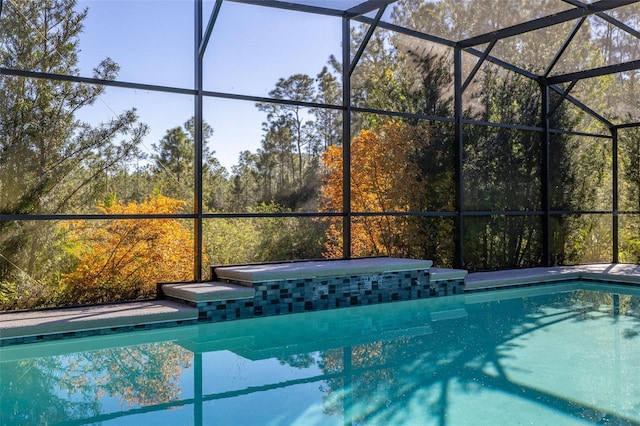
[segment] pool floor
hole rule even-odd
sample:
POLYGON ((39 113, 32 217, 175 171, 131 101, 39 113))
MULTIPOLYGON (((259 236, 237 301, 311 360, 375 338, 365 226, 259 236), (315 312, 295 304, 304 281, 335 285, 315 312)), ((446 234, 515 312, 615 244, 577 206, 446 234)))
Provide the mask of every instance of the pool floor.
POLYGON ((54 424, 281 425, 584 425, 589 424, 640 425, 640 287, 573 281, 563 283, 353 308, 70 340, 0 347, 0 425, 54 424))

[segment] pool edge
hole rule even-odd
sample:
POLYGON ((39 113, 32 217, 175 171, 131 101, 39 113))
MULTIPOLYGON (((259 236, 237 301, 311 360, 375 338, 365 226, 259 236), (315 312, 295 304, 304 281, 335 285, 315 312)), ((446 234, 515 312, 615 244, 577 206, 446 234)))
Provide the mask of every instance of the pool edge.
POLYGON ((600 280, 609 282, 640 285, 640 265, 634 264, 586 264, 583 265, 526 268, 497 271, 469 273, 465 280, 465 292, 472 292, 514 287, 579 279, 588 280, 600 280))

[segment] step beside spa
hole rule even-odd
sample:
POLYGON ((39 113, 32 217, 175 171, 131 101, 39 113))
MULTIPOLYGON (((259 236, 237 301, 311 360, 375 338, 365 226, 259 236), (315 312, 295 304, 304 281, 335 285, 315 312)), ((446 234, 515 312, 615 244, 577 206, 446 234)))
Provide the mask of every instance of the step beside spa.
POLYGON ((299 261, 211 267, 212 282, 164 284, 160 286, 160 298, 181 303, 198 309, 199 321, 214 322, 338 308, 460 294, 464 293, 464 280, 467 274, 467 270, 433 268, 431 260, 424 260, 384 257, 331 260, 299 261))

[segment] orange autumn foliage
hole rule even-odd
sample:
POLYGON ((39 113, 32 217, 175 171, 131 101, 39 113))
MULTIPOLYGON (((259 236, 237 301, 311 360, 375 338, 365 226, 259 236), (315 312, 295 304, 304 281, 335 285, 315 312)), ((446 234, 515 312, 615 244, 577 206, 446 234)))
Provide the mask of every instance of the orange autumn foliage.
MULTIPOLYGON (((377 130, 363 130, 351 141, 351 212, 404 212, 409 211, 417 198, 422 196, 423 191, 418 181, 420 172, 418 166, 408 159, 418 143, 415 139, 420 136, 413 128, 399 122, 387 121, 377 130)), ((404 255, 407 250, 407 221, 403 219, 387 215, 388 216, 366 216, 351 220, 352 256, 391 255, 404 255)), ((322 210, 328 212, 342 211, 343 156, 341 147, 331 146, 325 152, 322 158, 326 173, 322 190, 322 210)), ((326 233, 325 256, 334 258, 342 256, 342 231, 340 219, 329 218, 330 224, 326 233)))
MULTIPOLYGON (((77 259, 79 263, 74 271, 63 276, 61 295, 64 303, 97 303, 153 297, 156 292, 157 282, 184 281, 192 279, 192 265, 194 254, 193 237, 190 231, 176 219, 144 219, 115 219, 104 222, 83 220, 70 222, 67 226, 72 243, 70 251, 77 259)), ((125 204, 115 202, 99 207, 100 212, 107 215, 140 214, 179 213, 184 206, 185 202, 159 195, 151 195, 142 203, 133 202, 125 204)))

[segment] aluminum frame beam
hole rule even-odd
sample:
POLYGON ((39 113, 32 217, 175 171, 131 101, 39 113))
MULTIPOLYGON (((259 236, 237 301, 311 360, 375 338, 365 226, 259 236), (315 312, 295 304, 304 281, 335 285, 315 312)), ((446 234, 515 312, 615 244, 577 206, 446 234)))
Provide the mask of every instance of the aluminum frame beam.
POLYGON ((635 37, 640 39, 640 31, 638 31, 618 20, 610 16, 605 13, 598 13, 595 15, 602 19, 635 37))
MULTIPOLYGON (((489 62, 493 63, 503 68, 529 78, 536 81, 539 77, 538 75, 517 66, 503 60, 496 58, 488 54, 485 60, 489 62)), ((470 54, 475 56, 482 57, 484 52, 478 50, 474 48, 467 48, 463 51, 470 54)))
POLYGON ((198 49, 198 57, 201 58, 203 57, 210 38, 222 5, 223 0, 216 0, 216 2, 203 36, 198 49))
POLYGON ((573 80, 569 86, 562 92, 560 97, 554 105, 548 108, 548 112, 546 118, 549 119, 554 113, 560 105, 567 97, 571 91, 578 81, 579 80, 573 80))
POLYGON ((364 2, 345 11, 345 16, 353 19, 360 16, 373 11, 376 10, 385 8, 389 5, 396 2, 398 0, 368 0, 364 2))
POLYGON ((542 158, 541 171, 542 175, 541 184, 542 207, 544 212, 543 219, 542 240, 543 262, 546 267, 551 266, 551 216, 550 211, 551 207, 550 184, 551 177, 550 172, 550 147, 551 143, 550 124, 550 117, 552 114, 549 109, 550 93, 549 86, 543 82, 540 82, 541 100, 541 104, 540 117, 543 129, 540 134, 542 147, 542 158))
POLYGON ((453 71, 454 91, 454 128, 455 170, 454 174, 455 190, 455 205, 457 214, 454 229, 454 256, 453 263, 456 268, 464 268, 464 226, 465 224, 464 217, 464 145, 462 84, 463 86, 462 73, 462 49, 458 47, 454 47, 453 71))
POLYGON ((613 126, 614 128, 619 129, 626 129, 631 128, 640 127, 640 122, 634 122, 632 123, 625 123, 613 126))
MULTIPOLYGON (((598 120, 610 128, 615 126, 612 123, 601 115, 596 112, 577 99, 567 94, 566 99, 582 110, 598 120)), ((563 89, 555 85, 548 86, 557 93, 563 95, 564 91, 563 89)))
MULTIPOLYGON (((383 21, 379 21, 378 27, 422 40, 428 41, 451 47, 455 47, 456 42, 440 37, 435 36, 425 33, 403 27, 383 21)), ((372 25, 375 19, 363 16, 352 19, 355 21, 372 25)))
POLYGON ((343 235, 342 254, 343 258, 348 259, 352 257, 352 248, 351 225, 352 219, 351 196, 351 118, 352 111, 351 92, 351 79, 348 65, 351 61, 350 54, 351 37, 350 24, 351 20, 346 17, 342 17, 342 92, 343 109, 342 114, 342 150, 343 158, 342 171, 343 175, 342 200, 342 216, 343 220, 342 227, 343 235))
MULTIPOLYGON (((613 25, 634 36, 637 38, 640 38, 640 32, 630 27, 624 23, 618 20, 603 12, 599 12, 595 14, 595 15, 613 25)), ((575 0, 561 0, 567 3, 579 7, 584 7, 587 5, 581 1, 575 0)))
POLYGON ((4 75, 28 78, 53 80, 58 81, 67 81, 77 83, 92 84, 110 87, 115 87, 144 90, 168 93, 191 95, 196 95, 196 89, 188 89, 172 87, 114 80, 105 80, 96 78, 57 74, 51 73, 47 73, 6 68, 0 68, 0 75, 4 75))
POLYGON ((557 63, 566 50, 577 33, 585 21, 586 21, 587 17, 582 17, 574 26, 559 49, 554 57, 545 70, 544 77, 548 77, 553 68, 557 63))
MULTIPOLYGON (((412 30, 382 21, 377 26, 381 28, 427 41, 454 48, 457 44, 453 41, 412 30)), ((540 76, 490 55, 487 55, 485 60, 536 81, 540 76)), ((566 99, 585 112, 603 123, 609 127, 613 126, 613 124, 584 104, 573 97, 567 95, 566 99)), ((464 51, 475 56, 482 57, 484 52, 471 47, 464 49, 464 51)), ((361 22, 370 24, 374 23, 372 18, 361 17, 354 20, 361 22)), ((552 84, 550 88, 558 93, 562 94, 563 90, 552 84)))
POLYGON ((474 67, 469 74, 464 82, 461 87, 461 91, 463 94, 470 83, 471 83, 477 72, 480 68, 489 55, 491 51, 497 42, 494 40, 486 47, 483 53, 478 60, 474 67))
POLYGON ((551 15, 532 20, 495 31, 466 39, 458 42, 458 46, 462 48, 470 47, 489 42, 510 37, 562 23, 608 10, 637 2, 637 0, 601 0, 597 2, 551 15))
POLYGON ((640 59, 632 61, 611 65, 570 73, 559 75, 551 76, 546 79, 551 84, 557 84, 571 81, 596 77, 604 76, 621 72, 631 71, 640 69, 640 59))
MULTIPOLYGON (((547 114, 543 114, 543 119, 548 119, 561 102, 566 99, 610 128, 615 144, 618 129, 640 127, 640 122, 615 125, 568 94, 578 80, 640 69, 640 60, 549 77, 551 70, 570 44, 581 25, 588 16, 594 15, 639 39, 640 32, 603 12, 638 2, 638 0, 602 0, 589 4, 574 0, 562 0, 577 7, 576 8, 456 42, 381 21, 386 7, 398 0, 367 0, 349 9, 335 9, 301 4, 292 1, 274 0, 225 0, 232 2, 343 18, 343 105, 318 105, 318 107, 343 110, 343 147, 345 151, 344 171, 345 181, 349 180, 350 117, 352 112, 361 110, 351 105, 349 77, 355 67, 375 28, 382 28, 423 40, 454 48, 455 96, 455 119, 441 119, 454 122, 459 155, 457 167, 458 208, 456 212, 428 212, 419 214, 441 216, 457 216, 459 220, 456 234, 458 238, 457 259, 461 265, 464 259, 463 240, 463 217, 476 215, 501 214, 500 212, 472 212, 463 210, 462 174, 462 125, 469 121, 462 118, 462 93, 484 62, 489 61, 505 69, 535 80, 547 87, 547 114), (534 74, 490 55, 491 49, 498 40, 552 26, 573 19, 580 19, 542 76, 534 74), (361 45, 354 61, 349 58, 349 33, 351 20, 371 25, 369 35, 361 45), (462 50, 480 58, 470 76, 463 83, 461 72, 462 50), (550 110, 548 103, 548 89, 560 93, 560 99, 550 110), (489 47, 482 52, 472 47, 489 42, 489 47), (378 13, 374 19, 364 15, 377 9, 378 13), (571 82, 568 88, 564 90, 555 84, 571 82)), ((228 97, 234 99, 255 99, 255 97, 209 92, 202 90, 202 60, 218 16, 223 0, 216 0, 214 10, 203 33, 202 0, 196 0, 195 21, 195 79, 194 89, 189 89, 52 74, 0 68, 0 74, 33 78, 42 78, 79 83, 193 95, 196 99, 195 113, 196 119, 196 129, 202 130, 202 100, 204 96, 228 97)), ((140 218, 152 217, 193 219, 195 223, 195 245, 194 273, 196 281, 201 279, 202 250, 202 218, 218 216, 202 212, 202 181, 194 183, 195 206, 193 214, 161 215, 133 215, 140 218)), ((350 206, 350 185, 345 185, 343 196, 343 212, 339 214, 309 214, 309 216, 340 216, 344 218, 344 255, 350 258, 350 223, 352 217, 379 213, 353 212, 350 206)), ((196 176, 202 176, 202 133, 196 136, 196 176)), ((19 219, 40 220, 70 218, 74 215, 19 215, 19 219)), ((543 212, 507 212, 514 215, 556 214, 547 206, 543 212)), ((614 203, 612 212, 598 211, 593 214, 613 213, 616 220, 618 206, 614 203)), ((548 128, 548 122, 544 129, 547 139, 554 130, 548 128)), ((286 100, 265 99, 269 102, 288 103, 286 100)), ((4 0, 0 0, 0 17, 2 13, 4 0)), ((100 217, 95 215, 80 215, 89 218, 100 217)), ((487 123, 491 125, 510 126, 505 124, 487 123)), ((302 212, 290 216, 306 216, 302 212)), ((235 213, 228 217, 242 216, 235 213)), ((7 220, 19 220, 12 216, 7 220)), ((251 217, 270 216, 262 214, 251 217)))
POLYGON ((611 150, 612 160, 612 164, 611 168, 612 172, 612 179, 611 183, 612 195, 612 263, 619 263, 619 159, 618 128, 611 128, 612 142, 611 150))
POLYGON ((385 11, 387 6, 383 5, 378 11, 375 18, 373 23, 369 27, 369 28, 354 57, 350 63, 348 73, 350 77, 353 74, 354 70, 371 38, 381 19, 385 11))
POLYGON ((294 2, 278 0, 224 0, 227 1, 245 4, 268 7, 307 13, 338 17, 344 17, 352 19, 360 17, 365 14, 396 2, 398 0, 367 0, 349 9, 336 9, 324 7, 307 5, 294 2))
MULTIPOLYGON (((202 271, 204 257, 203 250, 203 129, 203 55, 205 42, 203 38, 204 34, 203 27, 203 0, 195 0, 194 5, 194 87, 196 91, 194 98, 194 132, 193 143, 194 154, 193 169, 194 173, 193 186, 194 203, 193 208, 194 218, 193 245, 194 243, 193 277, 194 281, 199 282, 203 280, 202 271)), ((215 22, 210 20, 212 30, 215 22)), ((219 11, 220 1, 216 5, 219 11)))
POLYGON ((345 12, 341 10, 307 5, 291 2, 275 0, 224 0, 230 2, 261 6, 294 11, 310 13, 329 16, 340 17, 344 16, 345 12))

